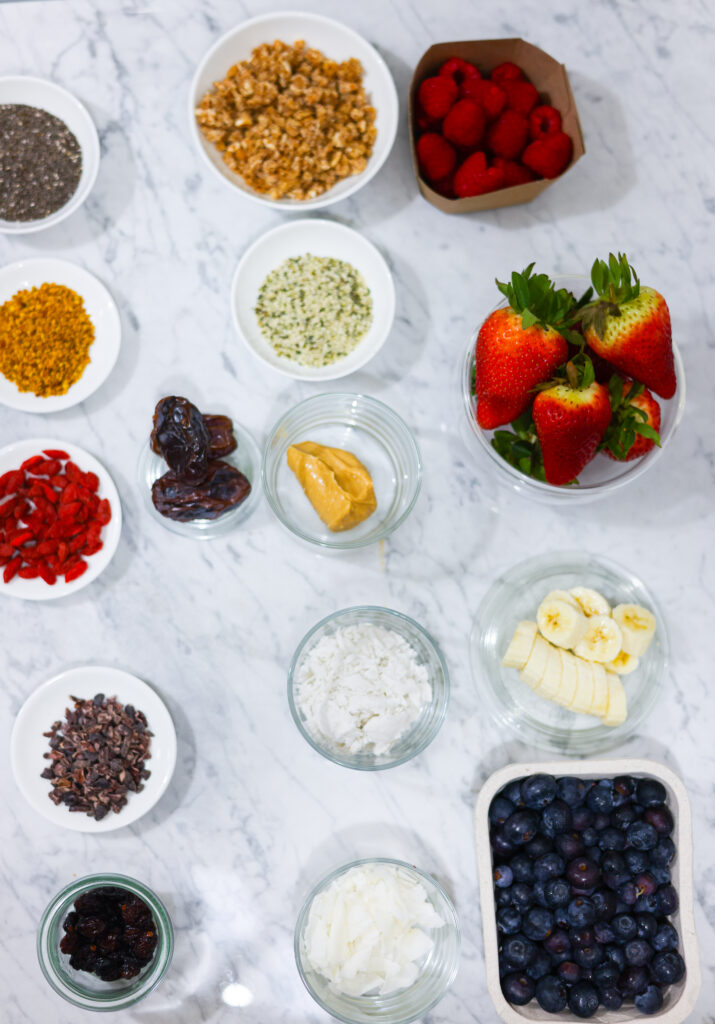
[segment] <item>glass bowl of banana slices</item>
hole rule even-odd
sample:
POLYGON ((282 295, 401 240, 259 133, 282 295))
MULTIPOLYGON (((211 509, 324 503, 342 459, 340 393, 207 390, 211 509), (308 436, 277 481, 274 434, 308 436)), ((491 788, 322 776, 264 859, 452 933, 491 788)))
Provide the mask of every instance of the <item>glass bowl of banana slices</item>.
POLYGON ((497 721, 534 746, 568 755, 591 755, 614 747, 635 731, 655 705, 668 665, 669 642, 665 619, 654 597, 641 581, 617 564, 578 551, 533 557, 513 567, 496 580, 479 607, 470 639, 472 671, 479 693, 497 721))

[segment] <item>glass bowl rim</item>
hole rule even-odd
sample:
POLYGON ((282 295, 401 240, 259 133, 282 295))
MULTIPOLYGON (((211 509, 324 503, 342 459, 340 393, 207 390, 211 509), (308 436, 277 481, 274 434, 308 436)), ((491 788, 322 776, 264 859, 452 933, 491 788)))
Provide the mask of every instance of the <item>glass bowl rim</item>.
POLYGON ((334 1008, 327 1005, 311 986, 303 969, 300 948, 302 937, 314 899, 338 878, 352 869, 368 864, 384 864, 401 868, 416 877, 420 882, 425 881, 438 893, 443 905, 449 913, 449 919, 444 925, 453 929, 456 946, 453 962, 450 967, 448 979, 440 995, 416 1013, 400 1019, 396 1024, 409 1024, 418 1020, 433 1009, 444 996, 454 982, 459 968, 461 956, 462 931, 458 914, 453 901, 441 883, 431 874, 415 865, 397 858, 385 857, 363 857, 347 863, 335 868, 313 886, 302 905, 297 918, 294 933, 294 955, 298 972, 304 986, 317 1004, 328 1013, 344 1024, 355 1024, 355 1019, 342 1014, 334 1008))
POLYGON ((302 736, 315 751, 332 763, 356 771, 379 771, 397 767, 409 761, 424 751, 436 738, 445 720, 449 704, 451 688, 449 672, 444 655, 439 645, 429 632, 415 620, 406 614, 384 606, 372 605, 357 605, 340 609, 322 618, 304 635, 295 650, 289 666, 287 681, 287 692, 289 708, 294 722, 302 736), (294 693, 295 674, 300 658, 308 648, 310 642, 323 627, 345 615, 355 612, 384 615, 403 621, 411 629, 419 633, 436 655, 442 678, 441 687, 436 687, 433 682, 431 708, 438 708, 438 713, 427 735, 414 750, 390 761, 380 764, 355 764, 345 758, 330 752, 319 743, 306 729, 297 710, 294 693))
POLYGON ((412 512, 421 490, 423 468, 420 448, 412 431, 400 415, 383 401, 361 392, 341 392, 323 392, 303 399, 294 405, 272 425, 265 443, 261 465, 261 478, 263 490, 271 510, 283 527, 302 540, 314 546, 330 551, 354 550, 383 541, 399 528, 412 512), (380 530, 378 536, 339 542, 318 539, 305 532, 283 515, 279 509, 272 486, 268 482, 268 464, 271 445, 284 427, 286 421, 308 405, 327 400, 339 401, 348 399, 353 401, 357 399, 373 406, 379 417, 390 422, 405 438, 410 455, 414 461, 415 474, 410 480, 412 491, 406 506, 395 520, 380 530))

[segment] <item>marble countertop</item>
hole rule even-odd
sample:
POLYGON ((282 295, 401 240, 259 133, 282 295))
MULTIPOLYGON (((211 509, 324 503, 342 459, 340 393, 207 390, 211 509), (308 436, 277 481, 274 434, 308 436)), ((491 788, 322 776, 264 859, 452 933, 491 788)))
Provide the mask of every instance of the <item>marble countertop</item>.
POLYGON ((54 828, 26 805, 6 772, 0 827, 0 863, 3 879, 0 978, 4 1024, 76 1024, 89 1018, 53 994, 41 976, 34 950, 37 923, 49 898, 77 874, 119 869, 143 879, 167 901, 176 929, 175 963, 162 986, 144 1002, 113 1019, 151 1024, 327 1022, 300 984, 292 953, 294 918, 307 891, 328 869, 362 855, 401 856, 438 875, 454 897, 463 927, 463 961, 451 992, 425 1019, 430 1024, 484 1024, 498 1019, 486 992, 471 813, 480 785, 493 769, 534 753, 499 730, 480 703, 468 663, 468 635, 480 598, 499 573, 531 554, 580 548, 620 561, 656 592, 668 613, 673 675, 641 733, 616 752, 653 757, 675 768, 687 783, 694 811, 696 913, 704 981, 692 1023, 712 1022, 715 1005, 715 694, 712 687, 715 473, 712 433, 713 384, 705 362, 713 352, 715 157, 709 90, 715 20, 704 0, 619 0, 589 5, 557 0, 503 0, 499 5, 371 0, 349 6, 310 0, 309 9, 343 18, 377 45, 393 72, 402 99, 419 55, 435 40, 522 35, 567 64, 586 139, 587 155, 563 180, 530 205, 457 218, 444 216, 417 195, 403 116, 393 153, 366 189, 325 213, 364 232, 385 254, 396 277, 397 317, 389 343, 365 369, 330 389, 364 391, 391 404, 414 427, 425 461, 423 492, 411 517, 384 546, 332 558, 300 545, 276 523, 264 499, 243 528, 208 544, 185 541, 151 520, 137 492, 136 467, 156 399, 167 392, 187 393, 204 409, 222 403, 262 442, 279 413, 321 387, 291 382, 258 365, 236 338, 229 317, 228 286, 245 246, 283 218, 232 193, 205 168, 187 135, 185 97, 196 63, 220 34, 244 18, 271 10, 265 0, 138 0, 0 3, 0 68, 55 79, 86 103, 100 131, 103 163, 86 206, 59 226, 34 235, 0 238, 0 262, 51 254, 77 261, 104 280, 120 305, 123 335, 118 365, 105 385, 80 407, 46 418, 0 409, 1 444, 48 432, 83 445, 107 464, 121 492, 125 521, 119 551, 101 579, 71 599, 44 604, 0 601, 0 716, 6 744, 17 711, 33 688, 70 665, 113 664, 148 680, 164 696, 177 726, 180 759, 170 789, 150 815, 108 836, 85 836, 54 828), (557 272, 582 272, 613 247, 626 250, 645 281, 666 292, 688 376, 687 410, 681 428, 652 472, 606 501, 564 512, 501 493, 461 440, 458 367, 469 333, 494 299, 493 279, 530 262, 557 272), (297 642, 318 619, 339 607, 380 603, 412 615, 438 638, 452 671, 452 699, 445 725, 432 745, 415 761, 385 773, 351 773, 320 758, 300 737, 288 713, 285 671, 297 642), (243 985, 253 1001, 240 1009, 226 1005, 227 986, 243 985))

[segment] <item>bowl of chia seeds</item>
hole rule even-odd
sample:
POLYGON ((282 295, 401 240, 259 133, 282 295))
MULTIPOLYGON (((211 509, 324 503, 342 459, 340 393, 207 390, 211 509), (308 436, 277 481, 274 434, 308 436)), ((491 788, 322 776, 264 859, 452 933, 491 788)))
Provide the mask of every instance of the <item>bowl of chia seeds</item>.
POLYGON ((100 152, 97 131, 87 110, 72 94, 50 81, 28 76, 0 77, 0 232, 10 234, 30 233, 47 228, 65 219, 83 203, 94 184, 99 168, 100 152))

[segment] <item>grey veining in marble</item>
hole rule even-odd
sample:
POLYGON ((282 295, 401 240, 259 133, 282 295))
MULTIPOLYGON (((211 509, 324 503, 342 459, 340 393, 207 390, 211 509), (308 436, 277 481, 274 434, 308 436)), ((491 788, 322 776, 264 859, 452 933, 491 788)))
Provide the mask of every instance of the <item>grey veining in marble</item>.
POLYGON ((264 500, 242 529, 206 545, 183 540, 149 519, 137 493, 136 464, 156 398, 169 391, 188 392, 202 408, 226 407, 262 441, 278 414, 319 387, 289 382, 257 364, 234 336, 228 309, 228 286, 241 251, 282 216, 233 194, 202 165, 186 131, 186 95, 195 64, 223 30, 272 6, 263 0, 102 1, 0 4, 0 69, 51 77, 86 102, 101 133, 102 161, 97 184, 83 209, 54 229, 23 237, 0 236, 0 262, 50 253, 82 263, 108 284, 121 309, 123 338, 118 365, 104 387, 81 406, 47 419, 0 409, 0 443, 48 432, 84 445, 108 466, 121 492, 126 524, 116 558, 100 580, 72 599, 43 605, 0 600, 0 718, 7 743, 15 714, 34 687, 71 664, 111 663, 144 677, 162 693, 176 721, 181 755, 166 797, 137 825, 100 838, 59 831, 28 809, 5 770, 0 847, 0 987, 3 1024, 77 1024, 90 1018, 56 998, 42 978, 34 954, 36 924, 48 899, 75 874, 118 868, 142 878, 165 898, 177 927, 175 963, 164 985, 144 1002, 114 1019, 149 1024, 316 1024, 327 1019, 304 992, 293 964, 292 941, 296 912, 310 885, 334 865, 364 854, 400 855, 437 874, 454 896, 463 926, 463 960, 453 990, 428 1017, 429 1024, 491 1024, 496 1018, 485 985, 471 818, 476 792, 490 770, 532 753, 499 731, 483 710, 468 665, 467 639, 477 605, 496 574, 530 554, 578 546, 608 555, 642 576, 666 607, 673 651, 672 676, 642 733, 621 751, 660 758, 685 777, 694 810, 697 916, 704 984, 691 1024, 711 1024, 715 1007, 715 707, 713 641, 715 465, 712 424, 715 161, 712 110, 713 6, 705 0, 511 0, 481 4, 452 0, 366 0, 352 5, 310 0, 310 9, 348 20, 383 52, 404 98, 412 67, 430 43, 444 39, 523 35, 567 64, 582 120, 588 153, 573 171, 532 205, 459 218, 443 216, 418 196, 410 167, 405 117, 387 165, 364 190, 325 213, 364 232, 385 253, 395 274, 399 307, 390 342, 364 370, 337 385, 379 396, 399 411, 416 430, 425 461, 424 491, 410 519, 384 547, 332 558, 300 546, 275 523, 264 500), (685 422, 653 472, 606 502, 566 512, 527 504, 499 490, 460 439, 459 363, 473 325, 493 302, 493 279, 534 260, 545 270, 583 272, 612 247, 626 250, 646 281, 666 293, 689 378, 685 422), (386 604, 414 616, 436 635, 452 668, 453 696, 446 722, 435 742, 418 760, 387 773, 350 773, 319 758, 297 734, 285 696, 286 668, 296 644, 316 620, 338 607, 360 603, 386 604), (232 1009, 221 997, 231 983, 250 990, 251 1005, 232 1009))

